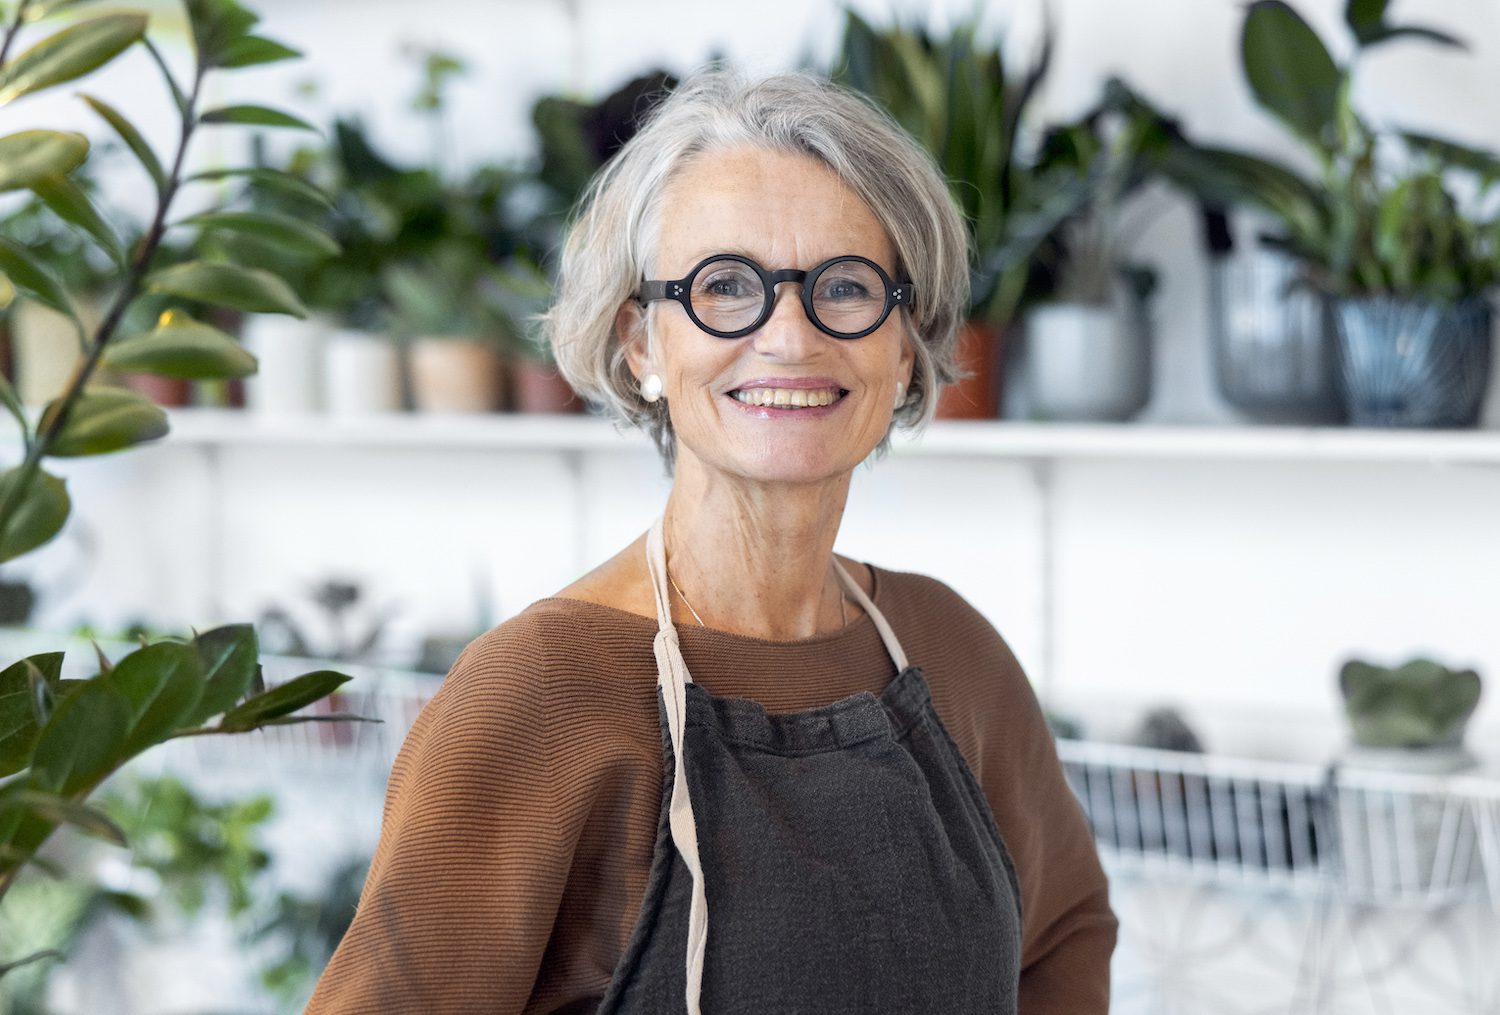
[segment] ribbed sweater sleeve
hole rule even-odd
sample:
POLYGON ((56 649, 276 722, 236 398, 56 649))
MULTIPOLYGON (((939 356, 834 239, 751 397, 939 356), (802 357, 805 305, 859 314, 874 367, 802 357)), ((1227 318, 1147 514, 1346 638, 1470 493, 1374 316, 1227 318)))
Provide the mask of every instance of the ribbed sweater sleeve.
POLYGON ((570 796, 560 789, 551 750, 544 650, 549 641, 540 632, 519 630, 516 638, 483 637, 470 644, 417 718, 394 763, 388 783, 381 833, 353 922, 329 962, 305 1011, 311 1015, 355 1015, 359 1013, 520 1013, 528 1002, 573 858, 577 825, 563 821, 559 809, 570 796))

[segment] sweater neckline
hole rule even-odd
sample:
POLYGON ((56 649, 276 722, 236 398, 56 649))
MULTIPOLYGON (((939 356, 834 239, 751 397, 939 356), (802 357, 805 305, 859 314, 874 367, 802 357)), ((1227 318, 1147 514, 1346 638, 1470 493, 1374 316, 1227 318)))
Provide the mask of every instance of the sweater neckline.
MULTIPOLYGON (((820 633, 806 638, 787 640, 768 639, 697 624, 676 624, 680 641, 701 641, 711 643, 770 646, 785 648, 809 647, 856 637, 874 626, 873 616, 867 611, 840 629, 820 633)), ((565 608, 582 612, 601 611, 655 631, 658 627, 657 619, 597 602, 561 596, 548 596, 536 601, 536 605, 547 603, 567 604, 565 608)), ((885 586, 882 577, 882 569, 874 564, 863 562, 870 568, 873 587, 869 597, 884 614, 888 612, 882 596, 885 586)))

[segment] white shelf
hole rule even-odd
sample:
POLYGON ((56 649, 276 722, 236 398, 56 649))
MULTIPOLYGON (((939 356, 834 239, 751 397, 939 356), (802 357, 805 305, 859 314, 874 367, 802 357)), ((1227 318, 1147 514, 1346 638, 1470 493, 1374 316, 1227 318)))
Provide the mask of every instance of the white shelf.
MULTIPOLYGON (((1037 459, 1206 460, 1331 461, 1447 465, 1500 465, 1500 430, 1410 430, 1322 427, 1054 423, 937 420, 918 439, 898 430, 893 442, 894 454, 1037 459)), ((608 420, 588 415, 472 414, 438 415, 395 413, 346 418, 323 416, 265 416, 234 409, 178 408, 168 409, 173 431, 162 443, 180 445, 574 451, 650 450, 647 436, 637 431, 617 432, 608 420)))

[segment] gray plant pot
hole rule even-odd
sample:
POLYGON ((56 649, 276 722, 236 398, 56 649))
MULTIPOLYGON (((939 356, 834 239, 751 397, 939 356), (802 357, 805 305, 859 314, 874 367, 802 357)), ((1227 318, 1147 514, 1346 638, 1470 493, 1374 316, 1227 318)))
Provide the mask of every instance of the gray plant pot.
POLYGON ((1342 423, 1345 415, 1341 378, 1337 370, 1335 326, 1328 300, 1319 292, 1295 284, 1299 275, 1295 260, 1280 252, 1260 245, 1212 259, 1209 269, 1210 338, 1216 385, 1227 402, 1260 422, 1287 424, 1342 423))
POLYGON ((1492 341, 1492 308, 1487 300, 1478 296, 1448 307, 1422 301, 1383 296, 1338 298, 1335 302, 1339 367, 1344 380, 1350 423, 1357 426, 1388 427, 1475 427, 1489 378, 1492 341))
POLYGON ((1055 421, 1124 421, 1138 414, 1150 400, 1152 335, 1146 307, 1132 298, 1123 297, 1108 305, 1057 303, 1038 305, 1028 314, 1026 326, 1025 378, 1033 419, 1055 421))

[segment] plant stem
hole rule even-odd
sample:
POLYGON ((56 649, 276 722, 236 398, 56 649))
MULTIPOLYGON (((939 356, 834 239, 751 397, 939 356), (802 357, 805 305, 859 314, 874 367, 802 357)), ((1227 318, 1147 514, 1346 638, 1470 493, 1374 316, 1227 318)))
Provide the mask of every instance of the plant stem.
POLYGON ((166 184, 159 195, 153 220, 137 251, 124 282, 96 331, 87 355, 75 370, 60 401, 54 402, 58 407, 30 445, 16 480, 9 485, 0 501, 0 533, 6 532, 17 504, 21 503, 40 466, 40 462, 65 425, 74 406, 101 359, 108 343, 114 335, 126 311, 138 295, 165 230, 168 209, 180 185, 186 151, 196 125, 195 111, 205 70, 200 67, 195 73, 192 93, 182 114, 178 145, 166 184))
POLYGON ((25 12, 31 0, 20 0, 11 22, 6 29, 3 41, 0 41, 0 68, 4 67, 13 42, 19 32, 25 12))

